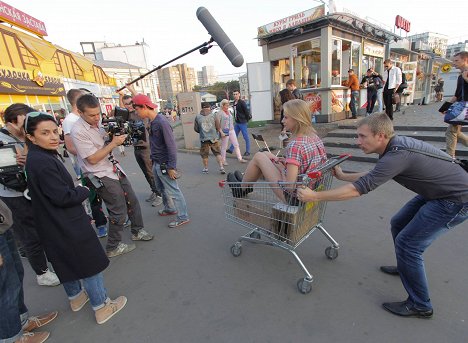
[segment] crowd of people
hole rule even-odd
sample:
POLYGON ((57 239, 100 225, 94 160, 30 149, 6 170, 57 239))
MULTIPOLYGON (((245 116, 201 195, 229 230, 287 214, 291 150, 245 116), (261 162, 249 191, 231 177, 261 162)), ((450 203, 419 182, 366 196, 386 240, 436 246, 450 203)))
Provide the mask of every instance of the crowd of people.
MULTIPOLYGON (((130 226, 131 241, 148 242, 155 236, 145 229, 140 204, 126 173, 113 154, 114 149, 126 142, 127 134, 109 136, 102 126, 102 116, 98 99, 86 91, 73 89, 66 94, 73 109, 62 124, 66 148, 75 158, 83 184, 78 184, 68 172, 59 153, 60 133, 56 119, 52 114, 39 112, 24 104, 13 104, 4 111, 5 127, 0 131, 2 141, 17 146, 16 163, 25 169, 27 179, 1 177, 0 198, 0 309, 0 342, 45 342, 49 332, 31 332, 49 323, 57 317, 56 311, 31 318, 24 302, 23 278, 24 272, 15 241, 21 244, 40 284, 57 285, 62 284, 72 311, 78 311, 90 302, 97 324, 103 324, 124 308, 127 302, 126 296, 109 297, 102 272, 109 266, 109 259, 133 251, 136 245, 124 243, 122 238, 124 225, 130 226), (93 204, 97 231, 83 205, 87 201, 93 204), (103 203, 108 213, 105 224, 96 220, 102 212, 103 203), (108 236, 104 249, 98 238, 108 236)), ((365 154, 378 153, 379 159, 372 171, 357 173, 344 173, 339 166, 334 169, 335 178, 349 183, 337 188, 316 192, 306 186, 296 189, 276 187, 285 183, 294 183, 301 175, 313 170, 327 160, 327 153, 313 126, 309 105, 291 91, 283 105, 282 130, 291 132, 292 136, 281 157, 265 152, 258 152, 251 158, 244 171, 239 170, 226 174, 233 196, 237 198, 248 197, 256 180, 263 179, 271 184, 279 200, 294 205, 308 202, 345 200, 365 195, 391 179, 418 194, 389 221, 395 249, 396 266, 381 266, 381 272, 399 276, 408 296, 404 301, 383 303, 384 309, 396 315, 407 317, 429 318, 434 315, 425 273, 423 253, 438 237, 468 219, 468 175, 462 166, 452 161, 453 154, 447 154, 424 142, 395 134, 390 110, 365 117, 357 125, 357 143, 365 154)), ((121 106, 127 109, 130 122, 143 122, 145 134, 133 143, 135 159, 151 189, 149 200, 155 207, 160 196, 163 207, 157 212, 159 216, 175 216, 168 226, 178 228, 190 222, 186 200, 178 184, 177 148, 170 122, 147 96, 136 93, 127 85, 131 95, 120 94, 121 106)), ((237 138, 238 133, 244 132, 251 116, 237 97, 234 115, 229 110, 229 101, 221 102, 220 113, 212 113, 207 103, 202 104, 202 112, 195 118, 194 129, 200 136, 203 173, 207 173, 209 149, 215 155, 220 173, 225 174, 226 154, 229 139, 240 163, 250 154, 241 155, 237 138)), ((377 89, 376 77, 384 82, 383 95, 386 103, 402 82, 399 72, 386 60, 387 75, 380 78, 371 69, 363 81, 377 89)), ((453 101, 465 101, 468 93, 468 54, 457 55, 454 63, 462 70, 453 101)), ((447 130, 459 134, 459 126, 447 130)), ((375 98, 375 90, 371 90, 371 100, 375 98)))

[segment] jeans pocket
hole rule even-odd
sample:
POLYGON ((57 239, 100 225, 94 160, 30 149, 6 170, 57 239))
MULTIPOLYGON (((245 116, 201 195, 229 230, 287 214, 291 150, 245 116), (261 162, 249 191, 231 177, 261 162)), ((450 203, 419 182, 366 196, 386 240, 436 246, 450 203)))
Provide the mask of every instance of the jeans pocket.
POLYGON ((467 219, 468 219, 468 205, 464 204, 456 203, 450 201, 444 200, 442 200, 444 206, 448 209, 453 213, 453 218, 449 221, 448 221, 446 225, 448 229, 451 229, 458 225, 462 223, 467 219))

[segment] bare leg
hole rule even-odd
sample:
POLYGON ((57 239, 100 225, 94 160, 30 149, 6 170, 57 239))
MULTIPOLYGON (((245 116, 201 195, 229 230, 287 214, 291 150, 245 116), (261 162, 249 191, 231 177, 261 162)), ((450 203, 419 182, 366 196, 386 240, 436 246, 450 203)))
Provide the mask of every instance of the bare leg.
MULTIPOLYGON (((274 192, 280 199, 284 201, 284 196, 282 190, 278 186, 278 181, 282 180, 282 177, 279 165, 274 164, 270 159, 269 153, 259 152, 254 155, 253 159, 249 162, 242 181, 244 183, 254 182, 263 177, 266 181, 271 183, 270 186, 274 192)), ((248 185, 243 184, 244 187, 248 185)))

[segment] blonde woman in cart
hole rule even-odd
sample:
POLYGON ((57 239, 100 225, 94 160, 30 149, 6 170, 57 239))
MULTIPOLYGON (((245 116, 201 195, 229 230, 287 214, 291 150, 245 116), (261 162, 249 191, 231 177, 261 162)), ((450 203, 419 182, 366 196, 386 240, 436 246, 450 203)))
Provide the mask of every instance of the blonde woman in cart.
POLYGON ((308 105, 305 101, 298 99, 287 101, 284 105, 284 117, 282 122, 286 131, 290 131, 293 134, 285 151, 284 158, 279 158, 275 155, 268 152, 260 152, 256 153, 248 165, 244 175, 238 171, 228 174, 227 180, 232 188, 234 197, 243 197, 247 194, 252 191, 250 182, 255 182, 261 178, 270 183, 272 188, 275 193, 281 200, 291 204, 297 201, 295 189, 289 189, 288 184, 297 182, 298 176, 304 174, 325 162, 327 158, 326 152, 323 143, 316 133, 312 125, 310 110, 308 105), (242 186, 235 183, 242 182, 242 186), (281 183, 286 183, 285 187, 281 183))
POLYGON ((247 161, 243 159, 240 150, 238 140, 235 133, 234 128, 233 117, 229 110, 229 100, 223 99, 220 104, 221 108, 218 113, 218 117, 220 121, 220 128, 219 132, 221 139, 221 152, 222 160, 224 165, 228 165, 226 162, 226 150, 230 141, 234 147, 234 151, 237 157, 238 161, 242 163, 246 163, 247 161))

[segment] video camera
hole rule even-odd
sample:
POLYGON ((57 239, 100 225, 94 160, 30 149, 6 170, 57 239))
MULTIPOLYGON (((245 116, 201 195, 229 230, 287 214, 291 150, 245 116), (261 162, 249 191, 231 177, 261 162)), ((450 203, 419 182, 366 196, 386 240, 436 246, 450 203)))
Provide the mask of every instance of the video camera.
POLYGON ((129 146, 141 140, 146 141, 145 127, 143 121, 129 121, 129 110, 125 108, 118 107, 116 106, 114 110, 114 117, 110 119, 105 119, 101 121, 105 129, 109 136, 109 140, 112 140, 114 135, 117 136, 128 134, 127 138, 122 145, 129 146))

